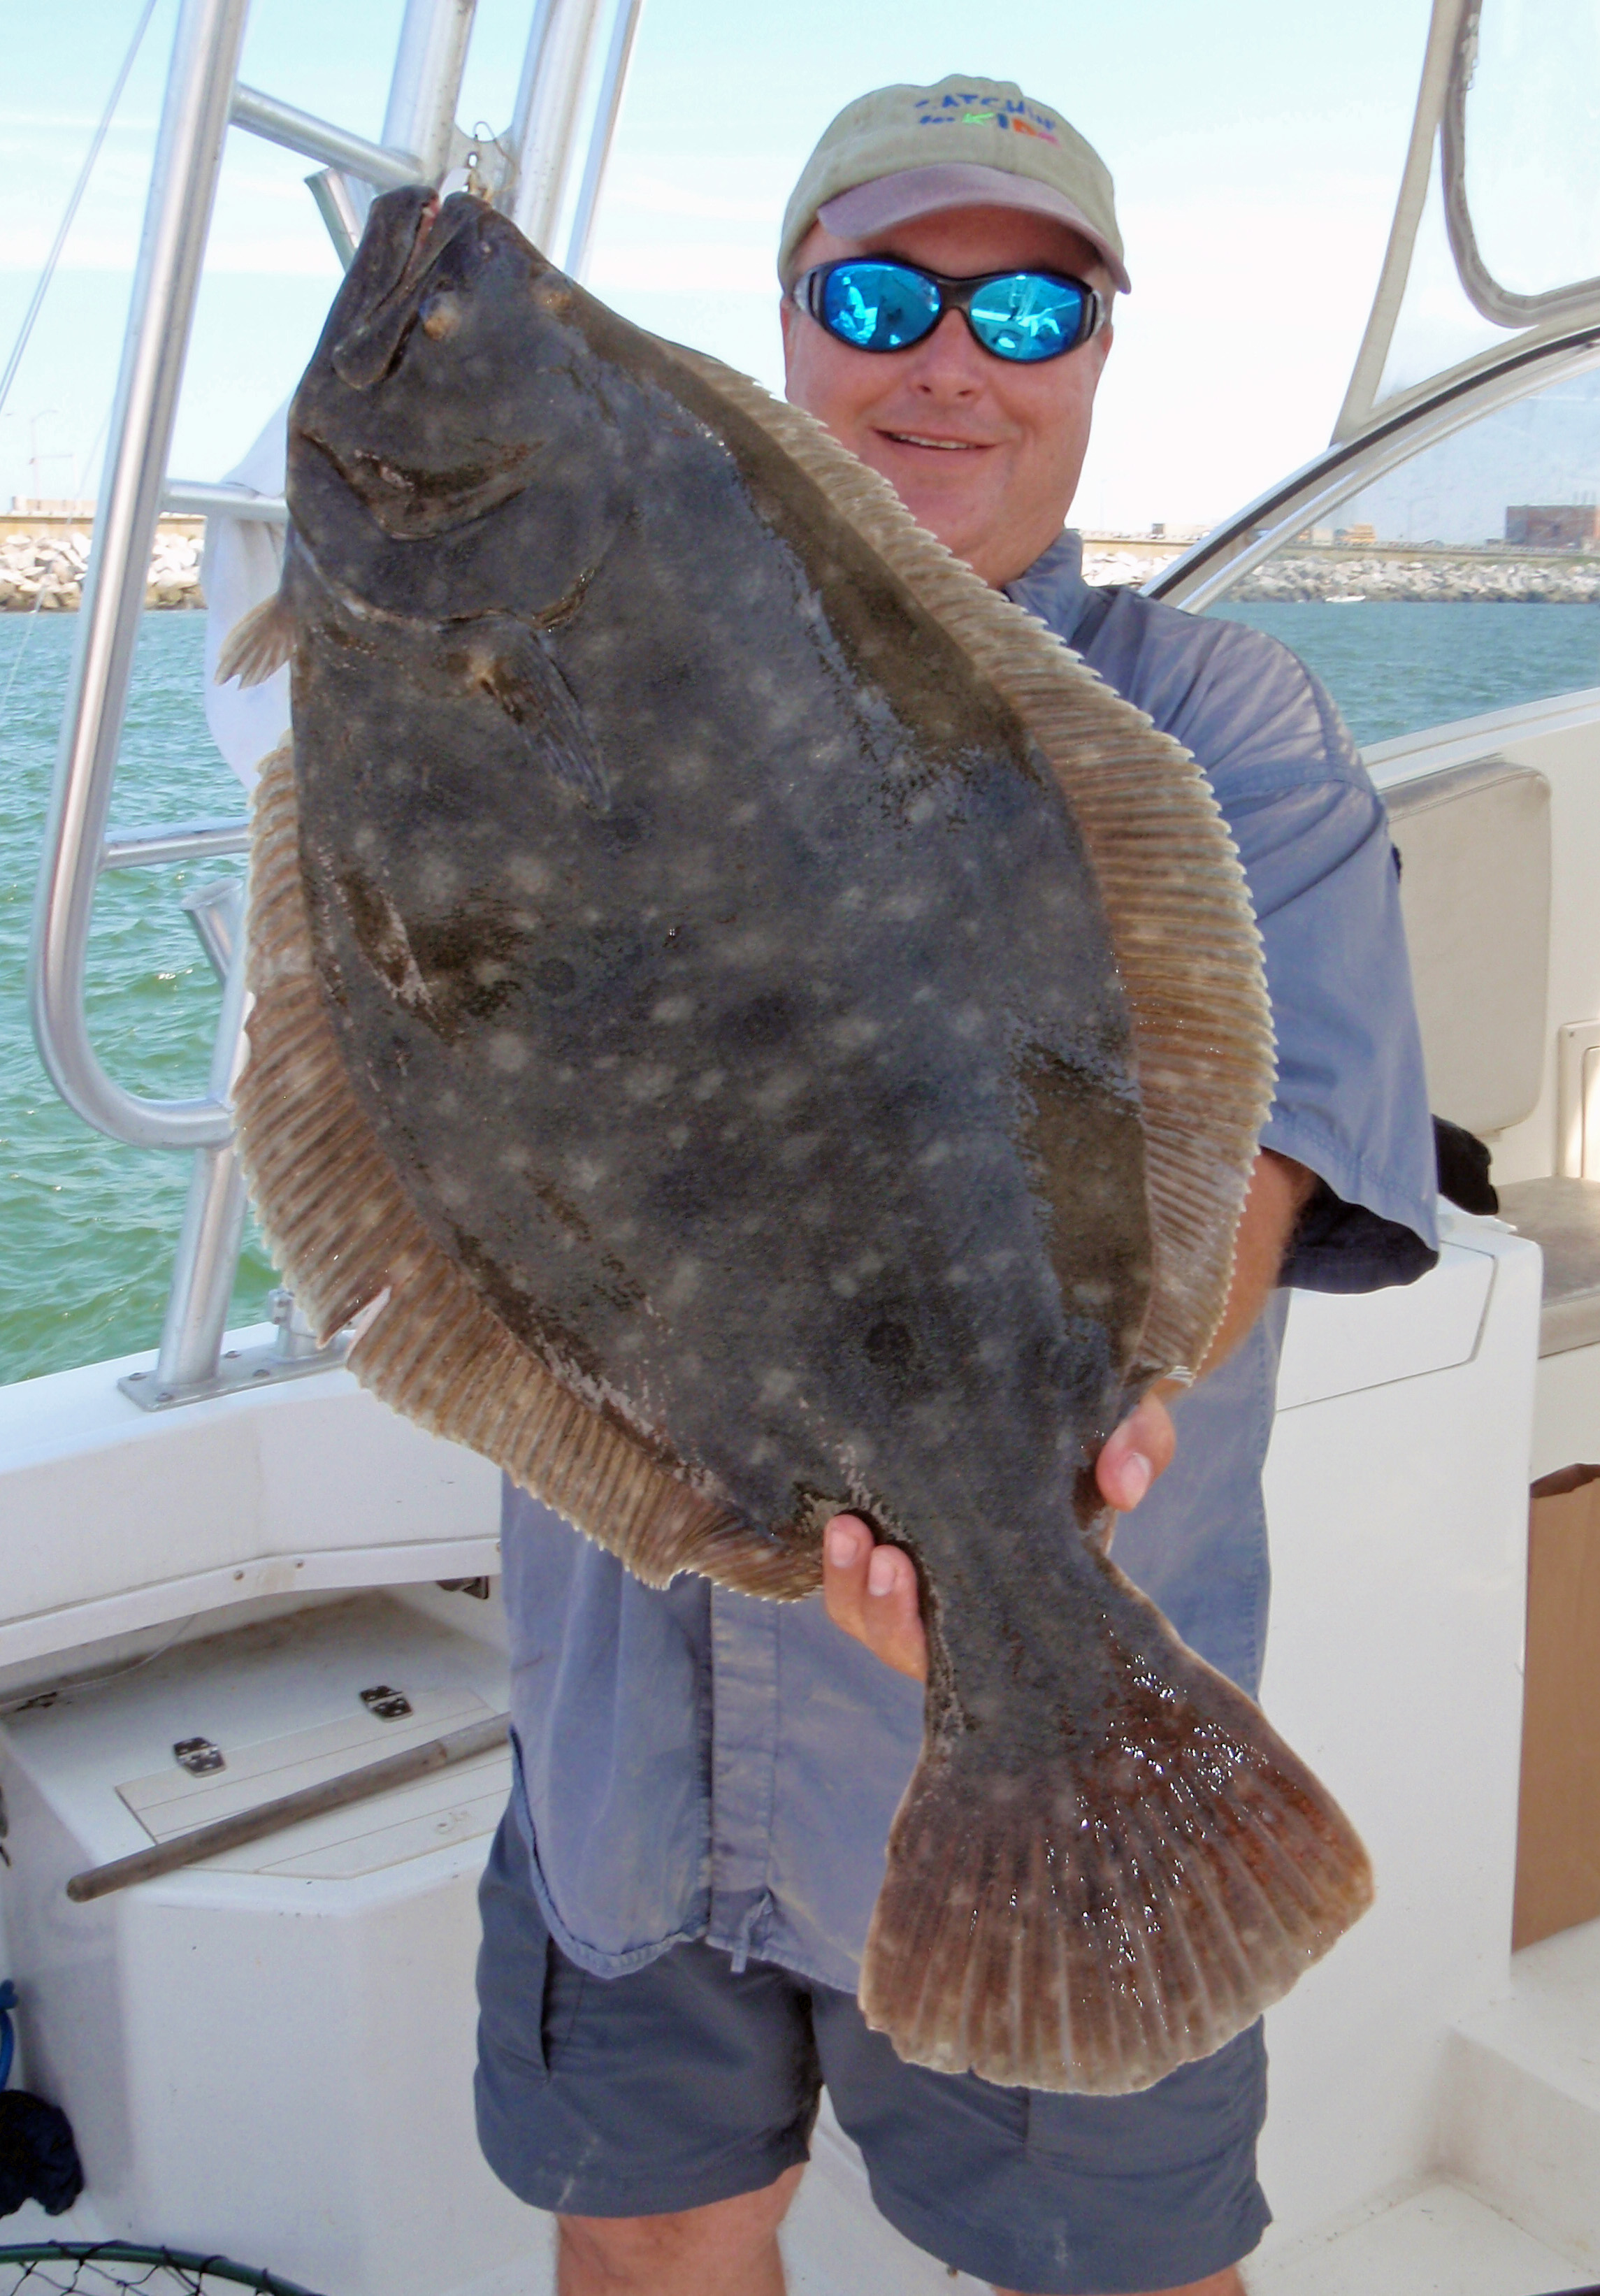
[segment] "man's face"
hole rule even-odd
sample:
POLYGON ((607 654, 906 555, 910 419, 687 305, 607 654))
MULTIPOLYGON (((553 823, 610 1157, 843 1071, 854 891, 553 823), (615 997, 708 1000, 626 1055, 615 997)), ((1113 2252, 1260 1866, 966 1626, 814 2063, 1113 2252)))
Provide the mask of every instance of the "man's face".
MULTIPOLYGON (((818 417, 847 447, 889 480, 916 519, 996 587, 1022 574, 1061 531, 1087 448, 1094 395, 1112 337, 1109 328, 1072 353, 1032 365, 1005 361, 979 346, 960 313, 949 310, 922 342, 893 353, 868 353, 843 344, 786 298, 782 309, 788 399, 818 417)), ((1066 225, 1026 211, 987 208, 953 210, 895 226, 864 240, 841 240, 816 224, 800 248, 799 272, 851 255, 891 255, 953 277, 1035 267, 1082 278, 1107 295, 1112 283, 1091 247, 1066 225)))

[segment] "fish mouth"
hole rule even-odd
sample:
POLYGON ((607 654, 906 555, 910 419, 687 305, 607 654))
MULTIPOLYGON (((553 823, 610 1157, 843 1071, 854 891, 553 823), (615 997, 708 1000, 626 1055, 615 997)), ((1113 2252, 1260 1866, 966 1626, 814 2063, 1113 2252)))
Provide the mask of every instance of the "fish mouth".
POLYGON ((373 203, 368 226, 331 323, 332 367, 341 381, 364 392, 382 381, 397 365, 417 319, 430 277, 450 248, 494 214, 484 202, 467 193, 456 193, 442 202, 430 187, 418 186, 386 195, 373 203))

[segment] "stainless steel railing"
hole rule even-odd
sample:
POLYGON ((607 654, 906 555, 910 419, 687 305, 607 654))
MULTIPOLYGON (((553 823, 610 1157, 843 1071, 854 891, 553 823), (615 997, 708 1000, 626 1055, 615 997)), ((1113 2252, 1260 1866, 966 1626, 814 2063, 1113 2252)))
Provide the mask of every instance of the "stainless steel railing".
POLYGON ((149 562, 249 0, 183 0, 157 144, 63 723, 35 924, 30 991, 35 1032, 46 1070, 61 1095, 87 1122, 132 1145, 201 1148, 221 1145, 232 1132, 228 1110, 215 1095, 165 1102, 136 1095, 108 1077, 88 1037, 83 996, 86 947, 149 562))
MULTIPOLYGON (((152 1389, 163 1403, 213 1390, 244 1210, 228 1103, 243 1013, 242 893, 234 880, 202 888, 185 903, 225 987, 208 1088, 191 1099, 159 1100, 132 1092, 107 1075, 89 1037, 84 1005, 85 966, 95 885, 102 871, 242 853, 249 840, 243 820, 205 821, 106 833, 155 523, 161 507, 286 524, 286 504, 236 487, 166 481, 166 467, 226 135, 231 123, 323 163, 310 188, 346 262, 374 191, 442 177, 474 147, 455 119, 477 0, 406 0, 380 144, 238 83, 236 73, 250 0, 180 0, 61 738, 35 916, 29 990, 35 1035, 45 1069, 61 1096, 90 1125, 133 1146, 189 1149, 197 1156, 152 1389)), ((539 0, 532 18, 513 120, 488 187, 529 234, 547 242, 562 209, 602 0, 539 0)), ((578 261, 586 251, 639 12, 639 0, 619 0, 570 241, 578 261)))

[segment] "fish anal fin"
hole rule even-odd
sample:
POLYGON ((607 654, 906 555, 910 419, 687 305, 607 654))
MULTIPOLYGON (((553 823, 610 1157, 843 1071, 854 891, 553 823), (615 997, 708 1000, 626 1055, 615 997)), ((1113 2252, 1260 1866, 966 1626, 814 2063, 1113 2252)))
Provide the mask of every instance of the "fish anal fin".
POLYGON ((461 627, 451 652, 451 668, 495 703, 522 733, 532 755, 596 810, 605 811, 609 800, 605 779, 581 707, 549 648, 525 627, 506 618, 496 617, 461 627))
POLYGON ((1345 1815, 1246 1696, 1167 1634, 1157 1678, 1146 1621, 1134 1647, 1118 1648, 1119 1701, 1087 1742, 1064 1733, 1040 1756, 1038 1731, 933 1733, 898 1811, 864 1960, 860 2005, 903 2058, 948 2073, 971 2070, 998 2085, 1111 2095, 1140 2089, 1221 2046, 1284 1994, 1366 1908, 1373 1890, 1366 1855, 1345 1815))
POLYGON ((235 678, 246 689, 263 683, 291 659, 294 642, 293 619, 282 588, 270 598, 250 610, 232 627, 220 651, 214 682, 223 684, 235 678))
POLYGON ((253 833, 249 975, 255 1003, 248 1025, 249 1057, 234 1097, 242 1160, 264 1229, 314 1327, 325 1336, 388 1294, 351 1349, 349 1366, 373 1394, 431 1432, 476 1449, 654 1587, 692 1570, 742 1593, 799 1600, 820 1584, 820 1542, 771 1537, 748 1524, 711 1489, 672 1473, 649 1447, 563 1384, 510 1332, 455 1263, 430 1237, 349 1085, 316 972, 300 868, 292 753, 285 743, 266 762, 258 788, 253 833))

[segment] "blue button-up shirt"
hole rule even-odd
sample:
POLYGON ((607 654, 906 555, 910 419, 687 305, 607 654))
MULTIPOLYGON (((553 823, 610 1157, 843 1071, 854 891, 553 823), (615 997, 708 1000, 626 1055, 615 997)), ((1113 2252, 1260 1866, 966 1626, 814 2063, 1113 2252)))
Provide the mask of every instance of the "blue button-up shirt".
MULTIPOLYGON (((920 1747, 923 1693, 831 1626, 817 1598, 786 1606, 735 1595, 693 1577, 652 1592, 522 1492, 506 1489, 504 1590, 512 1633, 513 1731, 541 1905, 554 1937, 573 1961, 603 1977, 638 1968, 679 1940, 698 1939, 853 1990, 892 1816, 920 1747)), ((1362 1290, 1420 1275, 1435 1258, 1433 1153, 1387 821, 1345 728, 1319 683, 1277 642, 1237 623, 1202 620, 1124 591, 1104 594, 1083 581, 1079 537, 1067 533, 1008 591, 1200 760, 1238 845, 1260 924, 1277 1038, 1279 1082, 1262 1143, 1309 1167, 1325 1184, 1302 1226, 1284 1278, 1309 1289, 1362 1290)), ((1204 1657, 1253 1693, 1262 1663, 1269 1579, 1260 1475, 1271 1428, 1284 1292, 1234 1355, 1176 1406, 1176 1462, 1117 1534, 1117 1560, 1204 1657)))

